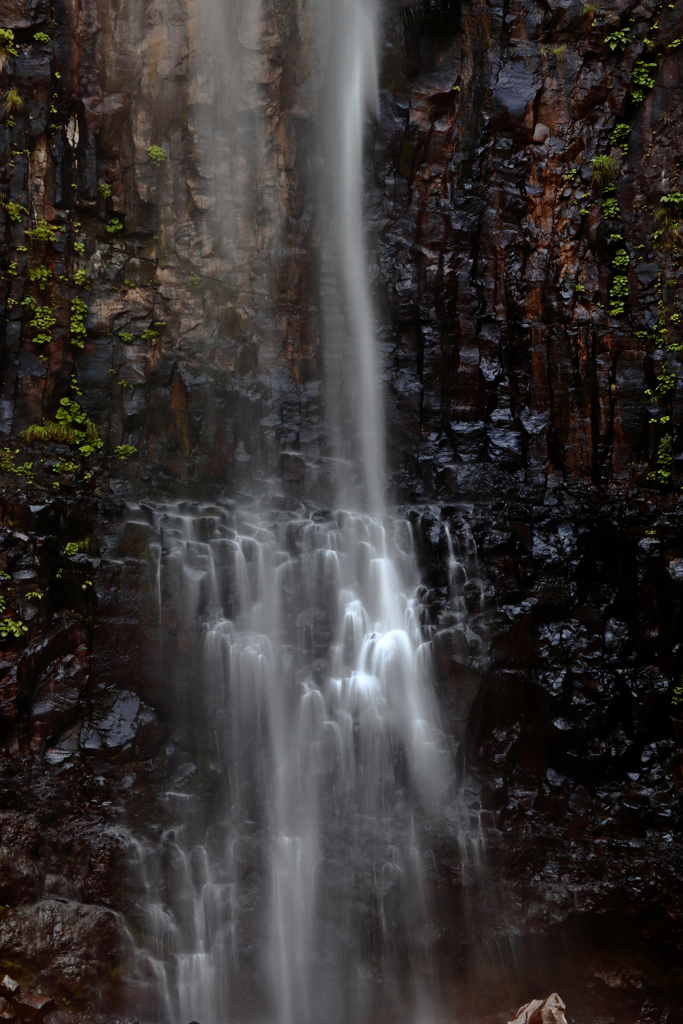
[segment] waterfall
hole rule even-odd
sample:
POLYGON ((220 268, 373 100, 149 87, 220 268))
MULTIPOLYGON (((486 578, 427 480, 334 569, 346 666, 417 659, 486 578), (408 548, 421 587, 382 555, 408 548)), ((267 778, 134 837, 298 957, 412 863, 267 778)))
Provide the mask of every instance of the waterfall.
MULTIPOLYGON (((328 244, 341 287, 346 316, 336 318, 337 332, 328 326, 329 334, 341 332, 343 341, 347 334, 351 337, 353 354, 348 389, 354 396, 351 403, 357 436, 355 440, 361 467, 362 488, 367 508, 376 512, 382 508, 385 481, 384 452, 385 437, 378 365, 363 223, 363 149, 366 113, 376 109, 378 100, 378 73, 376 55, 376 12, 374 0, 327 0, 323 10, 321 35, 329 37, 329 64, 322 114, 325 158, 329 171, 321 199, 324 208, 332 210, 328 244)), ((333 363, 328 378, 328 389, 339 389, 339 381, 333 378, 338 366, 333 363)))
POLYGON ((159 614, 164 634, 174 638, 178 650, 168 680, 175 694, 177 719, 201 738, 205 776, 214 780, 212 795, 167 793, 178 822, 166 830, 144 875, 159 879, 148 887, 141 929, 149 936, 145 970, 160 992, 157 1015, 178 1024, 267 1019, 283 1024, 419 1019, 427 1007, 430 970, 431 914, 421 836, 424 824, 442 807, 450 789, 448 738, 441 733, 433 686, 429 643, 424 641, 411 532, 405 520, 344 513, 263 518, 220 507, 191 513, 170 506, 154 512, 159 541, 159 614), (195 665, 181 657, 195 643, 195 665))
MULTIPOLYGON (((172 705, 174 732, 168 755, 176 773, 166 793, 161 833, 133 845, 132 863, 145 893, 134 929, 142 938, 130 982, 135 1013, 171 1024, 265 1021, 281 1024, 351 1024, 387 1020, 417 1023, 431 1017, 433 918, 425 835, 452 798, 450 739, 439 724, 427 613, 421 602, 411 525, 384 508, 384 438, 381 392, 363 223, 363 150, 366 116, 377 102, 376 13, 373 0, 320 0, 308 27, 315 37, 309 47, 320 88, 318 142, 325 166, 318 191, 329 416, 347 466, 357 477, 339 490, 340 499, 366 511, 260 513, 232 504, 147 506, 154 524, 159 663, 172 705), (353 425, 344 449, 342 422, 353 425)), ((258 46, 268 18, 259 0, 203 1, 199 6, 195 101, 204 114, 194 118, 204 173, 222 199, 225 258, 238 296, 255 279, 257 258, 274 238, 274 213, 265 232, 250 241, 248 216, 271 190, 273 161, 259 124, 259 86, 270 74, 258 46), (236 148, 223 152, 211 133, 212 120, 221 119, 236 148), (248 152, 253 156, 253 175, 243 174, 248 152), (233 105, 213 112, 211 102, 233 105)), ((268 297, 254 287, 254 311, 265 317, 268 297)), ((449 535, 450 574, 456 576, 456 553, 449 535)))

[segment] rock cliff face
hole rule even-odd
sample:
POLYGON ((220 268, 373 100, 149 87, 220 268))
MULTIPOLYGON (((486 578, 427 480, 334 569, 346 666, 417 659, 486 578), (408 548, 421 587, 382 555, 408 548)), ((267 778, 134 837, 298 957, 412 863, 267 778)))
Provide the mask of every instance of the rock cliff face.
MULTIPOLYGON (((629 1005, 676 991, 681 946, 683 718, 672 698, 682 678, 683 541, 680 536, 680 257, 683 16, 680 3, 426 3, 419 8, 392 3, 383 11, 380 114, 368 127, 366 218, 381 350, 392 495, 413 520, 443 706, 458 747, 467 807, 484 840, 484 869, 466 871, 456 841, 435 835, 442 973, 509 971, 506 993, 538 971, 546 988, 568 992, 542 966, 534 936, 558 952, 578 930, 596 999, 616 993, 629 1005), (477 542, 467 595, 478 645, 448 619, 446 527, 477 542)), ((333 433, 326 410, 326 295, 334 288, 320 246, 318 87, 325 75, 312 48, 312 13, 302 4, 269 3, 230 57, 250 67, 237 112, 225 112, 211 46, 193 3, 0 0, 2 87, 0 249, 2 486, 0 728, 0 965, 77 1006, 115 1010, 131 997, 119 972, 135 938, 117 926, 116 913, 132 919, 139 885, 130 879, 130 832, 164 818, 156 797, 169 784, 211 788, 211 766, 174 725, 167 688, 156 670, 152 518, 132 504, 163 495, 248 500, 268 487, 274 506, 332 500, 333 433)), ((341 362, 343 433, 351 437, 353 370, 341 362)))
POLYGON ((596 8, 576 4, 457 5, 457 9, 428 7, 419 18, 404 12, 404 36, 395 25, 391 72, 376 141, 371 209, 379 235, 378 291, 390 311, 385 363, 393 397, 391 416, 406 478, 423 480, 415 496, 446 489, 455 494, 477 485, 488 467, 541 487, 548 477, 618 484, 646 483, 652 470, 676 471, 675 402, 677 365, 680 340, 678 234, 675 194, 680 186, 678 128, 681 112, 680 10, 666 5, 618 4, 596 8))

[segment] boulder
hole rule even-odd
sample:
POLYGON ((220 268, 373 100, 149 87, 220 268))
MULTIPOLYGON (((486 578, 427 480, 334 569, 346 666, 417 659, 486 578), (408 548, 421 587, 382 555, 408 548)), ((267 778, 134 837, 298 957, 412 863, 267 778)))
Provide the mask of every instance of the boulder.
POLYGON ((10 999, 17 996, 20 991, 20 986, 18 982, 13 979, 8 975, 5 975, 0 983, 0 996, 2 996, 6 999, 10 999))
POLYGON ((566 1005, 557 993, 553 993, 545 999, 535 999, 519 1008, 516 1014, 509 1024, 567 1024, 565 1015, 566 1005))
POLYGON ((26 1021, 34 1021, 41 1020, 45 1014, 55 1009, 55 1003, 51 997, 41 994, 34 994, 30 993, 15 997, 11 1002, 11 1007, 19 1017, 26 1021))
POLYGON ((4 998, 0 996, 0 1021, 5 1022, 12 1022, 17 1019, 15 1010, 12 1007, 11 1003, 4 998))

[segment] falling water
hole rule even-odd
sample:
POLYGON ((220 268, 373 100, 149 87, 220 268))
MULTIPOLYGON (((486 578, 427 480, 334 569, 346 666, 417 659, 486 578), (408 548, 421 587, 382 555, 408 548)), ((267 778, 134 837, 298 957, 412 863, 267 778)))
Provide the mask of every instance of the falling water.
POLYGON ((448 740, 440 731, 434 697, 429 644, 424 641, 410 528, 403 521, 343 513, 267 521, 220 508, 193 515, 158 509, 160 618, 165 636, 176 636, 177 651, 169 653, 179 721, 198 731, 216 792, 208 803, 195 797, 183 803, 181 819, 162 837, 156 869, 144 869, 162 880, 148 887, 143 927, 148 939, 147 968, 160 987, 159 1016, 183 1024, 192 1019, 208 1024, 241 1019, 267 1019, 289 1024, 419 1018, 427 1005, 432 935, 421 836, 424 824, 443 806, 450 789, 448 740), (196 637, 194 662, 181 660, 192 636, 196 637))
MULTIPOLYGON (((350 339, 352 394, 346 415, 356 426, 362 496, 356 504, 368 511, 259 516, 225 503, 212 508, 154 507, 160 671, 172 695, 176 747, 188 752, 166 794, 165 827, 157 840, 133 843, 132 860, 144 889, 134 984, 139 1016, 176 1024, 263 1021, 285 1024, 362 1024, 367 1021, 424 1021, 431 1017, 433 924, 425 834, 452 798, 450 742, 439 722, 425 609, 418 602, 419 583, 410 525, 384 509, 384 432, 362 212, 363 148, 366 115, 377 101, 376 14, 373 0, 320 0, 312 20, 321 86, 322 151, 327 168, 320 200, 328 309, 340 310, 329 351, 350 339)), ((259 0, 201 0, 199 22, 209 57, 195 90, 198 105, 217 97, 247 111, 255 156, 253 180, 243 196, 233 190, 227 251, 248 251, 247 225, 238 219, 251 193, 262 198, 267 184, 259 180, 258 82, 264 80, 257 46, 266 20, 259 0), (210 77, 225 73, 221 89, 211 86, 210 77)), ((459 562, 449 534, 453 614, 464 617, 459 562)), ((216 157, 218 179, 245 161, 240 149, 216 157)), ((328 361, 328 404, 341 403, 332 357, 328 361)), ((205 133, 203 160, 207 177, 212 151, 210 130, 205 133)), ((238 127, 246 122, 228 111, 220 115, 238 127)))
MULTIPOLYGON (((375 512, 383 508, 384 474, 384 432, 380 384, 363 224, 363 149, 366 113, 376 109, 378 98, 378 75, 376 55, 376 12, 374 0, 325 0, 321 14, 321 36, 328 39, 329 63, 323 112, 326 163, 329 170, 321 204, 333 211, 330 221, 328 247, 340 280, 346 316, 335 327, 328 323, 328 334, 346 336, 347 330, 353 342, 349 389, 353 394, 353 408, 366 507, 375 512)), ((332 372, 328 374, 328 387, 339 390, 339 381, 333 379, 338 365, 330 360, 332 372)), ((334 350, 334 338, 328 337, 328 348, 334 350)), ((336 303, 328 298, 328 306, 336 303)))

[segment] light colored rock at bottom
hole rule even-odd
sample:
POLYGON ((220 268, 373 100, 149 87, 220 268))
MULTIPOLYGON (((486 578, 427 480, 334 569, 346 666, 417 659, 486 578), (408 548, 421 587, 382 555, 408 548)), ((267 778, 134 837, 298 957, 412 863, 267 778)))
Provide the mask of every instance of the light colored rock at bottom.
POLYGON ((557 993, 553 993, 544 1000, 538 999, 533 1000, 519 1008, 516 1014, 509 1024, 567 1024, 565 1013, 566 1005, 557 993))

